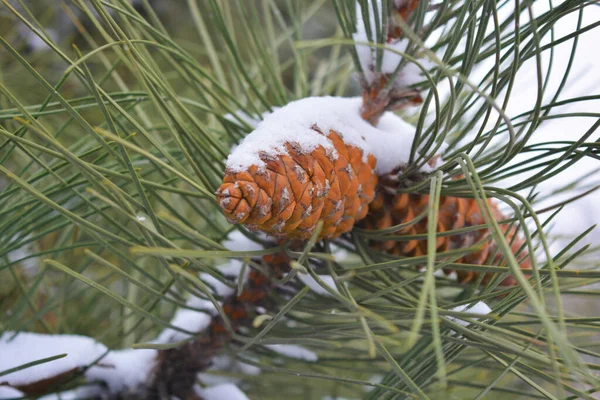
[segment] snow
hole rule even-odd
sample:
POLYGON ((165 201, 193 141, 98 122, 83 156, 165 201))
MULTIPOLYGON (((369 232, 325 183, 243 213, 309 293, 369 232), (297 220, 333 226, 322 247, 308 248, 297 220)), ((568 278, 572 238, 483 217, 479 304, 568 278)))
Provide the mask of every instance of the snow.
MULTIPOLYGON (((20 37, 24 38, 30 51, 38 52, 39 51, 47 51, 51 49, 41 37, 24 24, 20 24, 19 27, 19 31, 20 37)), ((46 29, 47 38, 52 42, 56 43, 59 38, 59 34, 56 30, 49 28, 51 29, 46 29)))
POLYGON ((155 364, 155 360, 158 354, 157 350, 149 349, 126 349, 109 352, 110 353, 87 371, 85 375, 89 381, 101 381, 107 383, 110 393, 121 393, 134 392, 148 381, 149 376, 155 364))
MULTIPOLYGON (((201 280, 210 285, 213 289, 214 295, 226 297, 232 295, 236 290, 227 285, 220 280, 207 273, 201 273, 200 276, 201 280)), ((241 270, 242 262, 237 260, 232 260, 224 266, 227 267, 231 270, 237 269, 239 274, 239 270, 241 270)))
POLYGON ((99 396, 99 388, 90 388, 83 386, 76 389, 58 393, 54 393, 42 396, 37 399, 39 400, 70 400, 91 399, 99 396))
MULTIPOLYGON (((586 157, 564 171, 548 180, 539 184, 535 189, 539 194, 534 208, 538 210, 558 203, 574 196, 600 183, 596 172, 600 166, 597 159, 586 157), (573 187, 561 194, 552 193, 557 189, 573 183, 573 187)), ((598 27, 578 36, 577 50, 565 88, 559 97, 559 101, 580 96, 588 96, 600 93, 600 78, 596 71, 600 65, 600 54, 597 50, 598 44, 598 27)), ((586 229, 600 221, 600 190, 566 205, 563 210, 553 219, 552 237, 557 239, 551 250, 554 255, 586 229)), ((574 116, 544 120, 536 130, 527 144, 568 140, 577 141, 598 118, 590 114, 590 117, 574 116)), ((509 119, 534 108, 538 94, 536 61, 534 57, 524 63, 516 75, 513 92, 504 110, 509 119)), ((570 39, 553 47, 551 75, 546 89, 543 104, 547 104, 562 81, 563 75, 571 60, 570 53, 574 42, 570 39)), ((567 113, 579 114, 588 113, 596 113, 600 106, 600 100, 595 99, 577 102, 553 108, 551 115, 567 113)), ((554 40, 558 41, 573 32, 577 28, 579 13, 571 13, 563 17, 553 25, 554 40)), ((479 82, 479 79, 495 66, 496 59, 492 56, 482 62, 468 78, 473 82, 479 82)), ((596 7, 586 7, 583 15, 582 26, 587 26, 600 20, 600 9, 596 7)), ((536 174, 540 171, 535 169, 526 174, 495 183, 494 186, 505 188, 536 174)), ((579 245, 590 243, 597 245, 600 241, 600 228, 596 227, 579 245)), ((539 16, 548 11, 549 4, 542 2, 532 3, 533 15, 539 16)), ((514 165, 525 160, 538 158, 538 153, 523 153, 510 162, 514 165)), ((550 61, 550 51, 545 51, 541 56, 540 69, 546 73, 550 61)), ((498 114, 493 112, 485 129, 493 128, 498 114)), ((497 104, 503 104, 505 93, 498 93, 495 99, 497 104)), ((468 143, 480 127, 473 129, 473 135, 465 138, 463 143, 468 143)), ((465 115, 465 121, 473 117, 478 107, 473 107, 473 113, 465 115)), ((547 34, 542 40, 541 45, 545 45, 552 39, 547 34)), ((598 141, 596 132, 586 141, 591 142, 598 141)), ((503 7, 501 12, 510 13, 515 7, 503 7)), ((449 90, 438 87, 438 93, 442 95, 449 90)), ((539 218, 546 218, 551 213, 544 213, 539 218)), ((529 188, 519 193, 528 195, 529 188)), ((528 20, 527 12, 521 16, 528 20)))
MULTIPOLYGON (((369 7, 368 11, 370 20, 369 23, 373 37, 370 41, 366 30, 365 22, 362 15, 360 3, 356 2, 357 18, 356 31, 353 35, 353 40, 360 43, 355 46, 364 76, 368 83, 372 83, 377 75, 376 70, 376 62, 378 49, 367 45, 366 42, 376 42, 377 38, 377 27, 375 21, 373 8, 369 7)), ((396 69, 404 57, 396 52, 405 53, 409 43, 407 39, 401 40, 396 40, 386 44, 386 48, 382 54, 380 73, 385 74, 392 74, 396 69)), ((416 65, 408 60, 396 76, 393 85, 399 88, 405 88, 421 81, 424 79, 420 68, 416 65)), ((382 7, 381 0, 376 1, 378 13, 382 13, 382 7)), ((382 15, 380 14, 379 20, 382 21, 382 15)))
MULTIPOLYGON (((107 347, 90 338, 76 335, 50 335, 34 333, 19 333, 12 341, 13 332, 7 332, 0 339, 0 372, 34 361, 66 353, 66 357, 31 367, 0 377, 0 382, 5 382, 14 386, 23 385, 47 379, 77 368, 89 366, 107 352, 107 347)), ((90 381, 101 381, 107 384, 111 393, 133 391, 140 385, 145 383, 152 368, 157 354, 156 350, 146 349, 132 350, 126 350, 112 351, 85 372, 86 379, 90 381)))
POLYGON ((245 236, 240 230, 235 230, 230 232, 227 237, 222 243, 223 246, 232 251, 252 251, 263 250, 264 248, 261 243, 256 242, 252 240, 245 236))
POLYGON ((211 367, 205 371, 198 374, 198 377, 200 381, 206 384, 217 385, 225 383, 235 383, 241 381, 241 376, 256 376, 261 373, 261 369, 255 366, 237 360, 225 355, 213 357, 211 367), (226 371, 224 375, 219 374, 219 371, 226 371))
POLYGON ((23 397, 23 393, 16 389, 6 386, 0 386, 0 400, 9 399, 17 399, 23 397))
POLYGON ((226 383, 206 388, 197 388, 195 393, 205 400, 248 400, 248 397, 235 385, 230 383, 226 383))
POLYGON ((351 257, 350 253, 344 248, 341 247, 334 244, 331 244, 331 253, 334 258, 336 262, 341 263, 347 260, 351 257))
POLYGON ((17 386, 39 381, 53 377, 76 368, 87 366, 104 354, 108 350, 105 346, 88 337, 76 335, 49 335, 34 333, 20 333, 11 340, 14 332, 6 332, 0 338, 0 371, 4 371, 27 363, 62 354, 68 354, 65 357, 17 371, 0 377, 0 382, 6 382, 10 385, 17 386))
MULTIPOLYGON (((206 329, 209 325, 212 317, 209 313, 181 308, 178 309, 170 323, 173 325, 190 332, 198 332, 206 329)), ((191 336, 181 331, 177 331, 171 328, 165 328, 154 341, 156 343, 170 343, 185 340, 191 336)), ((199 299, 203 301, 208 310, 214 309, 214 307, 210 301, 199 299)))
POLYGON ((212 313, 216 312, 216 310, 212 302, 195 296, 192 296, 187 302, 186 304, 190 307, 196 308, 201 310, 205 310, 208 312, 212 313))
MULTIPOLYGON (((390 112, 382 114, 376 129, 387 133, 387 137, 381 137, 377 140, 377 136, 373 136, 369 142, 372 154, 376 155, 377 161, 377 171, 379 175, 392 171, 399 165, 398 160, 398 155, 391 146, 395 145, 395 141, 389 141, 389 138, 394 138, 401 133, 403 137, 396 140, 404 140, 406 146, 402 154, 402 164, 407 164, 410 153, 410 148, 417 128, 390 112)), ((426 164, 421 169, 426 172, 430 172, 443 164, 442 156, 436 158, 434 166, 426 164)), ((444 145, 440 149, 441 152, 448 146, 444 145)))
MULTIPOLYGON (((236 230, 229 233, 227 237, 221 244, 230 251, 249 251, 264 250, 264 246, 260 243, 254 241, 248 238, 239 231, 236 230)), ((200 277, 203 281, 211 286, 214 290, 215 295, 224 297, 232 295, 236 290, 207 273, 201 273, 200 277)), ((235 259, 231 259, 216 268, 224 275, 232 278, 237 282, 243 265, 243 261, 235 259)), ((245 283, 250 272, 250 268, 246 268, 245 275, 241 278, 245 283)))
MULTIPOLYGON (((367 380, 373 384, 379 384, 383 381, 384 377, 383 375, 378 374, 374 374, 367 380)), ((363 391, 368 392, 369 392, 375 389, 375 387, 373 386, 363 385, 365 386, 362 386, 363 391)))
MULTIPOLYGON (((215 295, 225 297, 232 295, 235 291, 235 289, 227 285, 220 280, 207 273, 201 273, 200 276, 201 280, 210 285, 214 289, 213 291, 215 295)), ((226 263, 218 266, 217 269, 225 276, 233 278, 237 281, 243 265, 243 261, 232 259, 226 263)), ((247 280, 249 273, 249 268, 246 268, 245 274, 242 278, 244 282, 247 280)), ((242 252, 247 250, 238 250, 242 252)))
POLYGON ((263 152, 272 157, 288 153, 284 146, 286 142, 294 145, 301 153, 308 154, 320 145, 335 159, 337 155, 332 142, 325 136, 311 128, 316 125, 325 135, 331 130, 340 134, 346 144, 355 146, 362 150, 365 160, 368 154, 373 154, 377 160, 376 173, 381 174, 389 172, 396 167, 407 163, 416 128, 392 113, 383 114, 379 127, 374 127, 360 117, 361 98, 326 97, 309 97, 292 102, 269 115, 236 148, 229 156, 226 164, 229 171, 234 172, 246 171, 252 164, 262 168, 266 165, 259 155, 263 152))
MULTIPOLYGON (((486 303, 480 301, 472 305, 467 304, 465 305, 461 305, 456 307, 452 309, 452 311, 461 312, 469 312, 478 315, 485 315, 489 314, 492 310, 486 303)), ((456 317, 448 316, 447 318, 460 325, 465 326, 469 325, 470 323, 466 321, 456 317)))
MULTIPOLYGON (((183 308, 178 309, 172 319, 170 324, 191 332, 199 332, 205 329, 209 326, 212 316, 216 311, 214 305, 209 301, 192 295, 186 303, 188 307, 197 309, 206 310, 206 312, 183 308)), ((234 251, 252 251, 265 249, 262 245, 246 237, 239 231, 235 230, 230 233, 222 243, 225 248, 234 251)), ((207 273, 201 273, 200 278, 214 289, 214 295, 225 297, 232 295, 236 290, 207 273)), ((190 338, 189 334, 168 328, 161 332, 157 338, 152 342, 157 343, 170 343, 184 340, 190 338)), ((243 263, 241 260, 231 259, 226 263, 216 267, 223 275, 234 278, 237 282, 243 263)), ((246 280, 250 271, 247 269, 243 279, 246 280)))
POLYGON ((271 350, 288 357, 306 361, 314 362, 318 360, 317 354, 301 346, 296 345, 280 344, 274 345, 265 345, 265 347, 271 350))
POLYGON ((9 263, 18 262, 23 268, 22 270, 29 276, 34 276, 37 272, 37 268, 39 264, 39 257, 32 257, 33 253, 36 251, 34 242, 31 242, 31 235, 29 234, 21 238, 19 234, 15 234, 9 241, 9 245, 13 242, 18 241, 22 243, 28 242, 11 251, 6 254, 9 263))
MULTIPOLYGON (((331 293, 321 286, 310 274, 305 274, 301 273, 297 275, 300 280, 314 292, 320 295, 332 297, 331 293)), ((338 292, 334 279, 328 275, 319 275, 319 278, 330 288, 335 292, 338 292)))

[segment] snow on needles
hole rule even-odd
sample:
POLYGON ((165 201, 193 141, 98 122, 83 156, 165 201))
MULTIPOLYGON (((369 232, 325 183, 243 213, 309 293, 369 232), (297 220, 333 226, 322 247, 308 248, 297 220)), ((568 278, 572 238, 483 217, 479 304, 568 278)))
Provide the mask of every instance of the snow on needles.
POLYGON ((23 393, 16 389, 6 386, 4 386, 0 385, 0 400, 9 399, 18 399, 23 397, 23 393))
POLYGON ((317 354, 312 351, 305 348, 301 346, 296 345, 282 344, 276 344, 272 345, 264 345, 271 350, 288 357, 311 362, 317 362, 318 358, 317 354))
POLYGON ((333 144, 326 136, 332 130, 340 134, 347 145, 353 145, 362 150, 365 158, 369 154, 373 154, 377 160, 376 172, 383 175, 396 167, 407 164, 415 132, 415 128, 396 115, 388 112, 382 116, 379 126, 385 128, 374 127, 360 117, 360 109, 362 100, 358 98, 326 97, 309 97, 290 103, 267 116, 236 148, 227 159, 227 169, 233 172, 246 171, 252 164, 262 168, 265 164, 259 156, 263 152, 271 156, 286 154, 285 143, 290 143, 307 155, 320 145, 333 156, 338 157, 333 144), (313 130, 312 126, 317 126, 325 135, 313 130))
POLYGON ((120 394, 133 393, 137 392, 140 387, 146 383, 155 364, 155 360, 157 356, 157 351, 150 349, 126 349, 122 350, 112 351, 105 357, 95 365, 90 368, 85 374, 88 381, 98 381, 106 383, 110 392, 114 394, 120 394))
POLYGON ((145 384, 154 365, 154 361, 157 355, 157 351, 144 349, 136 350, 131 349, 107 352, 107 347, 91 338, 83 336, 62 334, 53 335, 23 332, 14 337, 14 332, 6 332, 0 339, 0 371, 11 369, 34 361, 66 353, 66 357, 29 367, 0 377, 0 382, 13 386, 21 386, 55 377, 63 373, 87 367, 97 361, 99 361, 85 372, 86 379, 91 382, 97 381, 105 383, 111 393, 123 393, 136 391, 140 385, 145 384))
MULTIPOLYGON (((487 315, 492 311, 490 307, 485 303, 480 301, 472 305, 461 305, 456 307, 452 309, 452 311, 461 312, 469 312, 474 314, 478 316, 483 315, 487 315)), ((465 326, 469 325, 471 323, 456 317, 448 316, 447 318, 460 325, 465 326)))
POLYGON ((241 231, 235 230, 230 232, 227 237, 222 243, 223 246, 232 251, 250 251, 263 250, 264 248, 262 244, 254 241, 245 236, 241 231))
MULTIPOLYGON (((171 321, 171 325, 173 325, 190 332, 199 332, 207 328, 210 323, 212 316, 216 311, 213 304, 208 300, 203 299, 193 296, 187 301, 187 307, 205 310, 205 312, 184 308, 178 309, 171 321)), ((239 231, 236 230, 229 233, 226 239, 222 242, 223 246, 232 251, 251 251, 265 249, 262 245, 246 237, 239 231)), ((200 278, 212 287, 214 295, 221 296, 228 296, 234 294, 234 289, 207 273, 201 273, 200 278)), ((170 343, 183 340, 190 338, 189 334, 170 328, 166 328, 160 334, 153 342, 158 343, 170 343)), ((217 266, 218 271, 227 277, 238 279, 243 265, 242 261, 235 259, 230 259, 227 263, 217 266)), ((242 279, 246 281, 250 270, 248 268, 242 279)))
MULTIPOLYGON (((326 289, 309 274, 301 273, 297 275, 300 280, 314 292, 317 294, 324 296, 332 297, 331 292, 326 289)), ((333 292, 339 293, 337 287, 333 278, 329 275, 318 275, 319 279, 333 292)))
POLYGON ((236 385, 229 383, 222 384, 213 386, 206 388, 198 388, 194 391, 202 398, 206 400, 248 400, 248 398, 236 385))
POLYGON ((26 368, 0 377, 0 382, 5 382, 12 386, 18 386, 47 379, 78 368, 88 366, 107 352, 107 348, 93 339, 88 337, 76 335, 49 335, 34 333, 20 333, 13 338, 14 332, 6 332, 0 338, 0 371, 11 369, 28 363, 63 354, 67 354, 65 357, 26 368))
MULTIPOLYGON (((375 21, 375 12, 372 6, 376 2, 380 22, 383 18, 382 12, 383 8, 381 0, 375 2, 370 1, 365 4, 372 5, 368 9, 370 30, 374 36, 370 39, 367 35, 366 24, 362 13, 362 9, 359 2, 356 3, 356 14, 357 18, 356 31, 353 35, 353 41, 358 42, 355 46, 363 74, 368 83, 372 83, 377 76, 377 72, 385 75, 389 75, 393 74, 404 57, 396 52, 404 53, 408 47, 409 41, 406 39, 398 40, 394 40, 386 44, 386 49, 383 51, 379 71, 376 71, 378 49, 365 43, 372 43, 377 41, 377 25, 375 21)), ((408 61, 397 74, 393 83, 394 87, 408 87, 423 80, 422 72, 419 67, 412 62, 408 61)))

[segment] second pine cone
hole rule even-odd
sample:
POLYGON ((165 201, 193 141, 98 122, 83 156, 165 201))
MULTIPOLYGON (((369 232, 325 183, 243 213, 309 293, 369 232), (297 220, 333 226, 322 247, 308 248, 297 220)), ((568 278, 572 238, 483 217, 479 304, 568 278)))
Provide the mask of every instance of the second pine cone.
MULTIPOLYGON (((368 214, 361 224, 362 228, 372 230, 385 229, 396 225, 408 223, 428 209, 429 195, 419 194, 392 194, 379 190, 374 200, 370 205, 368 214)), ((441 233, 465 227, 484 225, 485 221, 475 199, 441 196, 436 232, 441 233)), ((409 239, 404 241, 371 241, 370 245, 374 248, 390 254, 411 257, 421 256, 427 254, 427 239, 409 239)), ((437 252, 469 247, 490 236, 490 230, 485 228, 459 234, 437 237, 437 252)), ((475 264, 483 264, 490 263, 494 265, 505 265, 503 258, 492 239, 484 242, 479 250, 468 254, 457 260, 456 263, 475 264)), ((524 239, 518 235, 515 225, 501 224, 501 228, 522 268, 530 268, 529 258, 523 249, 524 239)), ((396 232, 396 234, 410 236, 427 233, 427 216, 417 222, 396 232)), ((460 283, 466 283, 474 280, 480 275, 476 272, 456 270, 457 278, 460 283)), ((487 201, 496 220, 506 219, 492 199, 487 201)), ((510 275, 500 283, 504 286, 513 286, 517 282, 510 275)), ((492 274, 486 273, 481 282, 486 283, 492 278, 492 274)), ((453 271, 445 268, 445 273, 449 274, 453 271)))

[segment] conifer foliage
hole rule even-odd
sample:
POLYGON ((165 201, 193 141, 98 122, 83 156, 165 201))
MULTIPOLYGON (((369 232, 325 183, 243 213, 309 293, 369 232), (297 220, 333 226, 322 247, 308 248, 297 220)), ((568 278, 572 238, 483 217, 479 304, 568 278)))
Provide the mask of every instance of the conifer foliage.
POLYGON ((587 109, 599 97, 587 80, 585 93, 576 93, 575 77, 586 77, 578 51, 599 26, 594 2, 576 0, 552 4, 529 2, 394 0, 190 0, 185 2, 112 0, 67 0, 59 7, 46 1, 0 0, 0 399, 51 396, 93 399, 309 399, 362 398, 370 400, 435 399, 593 398, 600 389, 597 371, 597 292, 590 286, 599 280, 597 248, 583 244, 587 231, 566 239, 551 230, 559 211, 598 186, 588 175, 548 194, 540 186, 575 171, 581 161, 597 159, 598 114, 587 109), (558 121, 571 123, 568 139, 537 134, 558 121), (589 127, 575 124, 582 119, 593 119, 589 127))

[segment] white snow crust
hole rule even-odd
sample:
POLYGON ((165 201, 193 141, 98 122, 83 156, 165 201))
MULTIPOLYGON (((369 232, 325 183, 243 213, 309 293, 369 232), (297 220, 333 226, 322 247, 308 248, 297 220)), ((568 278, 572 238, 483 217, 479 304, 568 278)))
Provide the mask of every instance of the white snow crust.
MULTIPOLYGON (((7 332, 0 339, 0 372, 26 363, 61 354, 66 353, 66 357, 31 367, 0 377, 0 382, 5 382, 13 386, 29 384, 53 377, 76 368, 89 366, 107 352, 107 347, 91 338, 77 335, 52 335, 22 332, 17 335, 13 340, 8 340, 13 336, 13 332, 7 332)), ((96 364, 85 372, 86 380, 91 381, 101 381, 107 384, 111 393, 133 391, 140 385, 146 383, 157 354, 156 350, 146 349, 111 351, 96 364)))
POLYGON ((111 393, 121 393, 134 392, 139 387, 147 382, 150 373, 155 364, 155 360, 157 355, 157 350, 149 349, 127 349, 123 350, 112 351, 97 364, 93 366, 87 371, 85 375, 88 381, 101 381, 107 384, 111 393))
MULTIPOLYGON (((198 332, 203 330, 209 326, 212 316, 210 312, 214 311, 214 306, 210 301, 194 297, 187 302, 187 306, 207 310, 207 312, 203 312, 189 309, 181 308, 177 310, 170 324, 191 332, 198 332)), ((187 339, 191 336, 181 331, 175 330, 171 328, 165 328, 153 342, 156 343, 171 343, 187 339)))
POLYGON ((288 357, 307 361, 314 362, 318 360, 318 357, 316 353, 301 346, 296 345, 280 344, 274 345, 264 345, 271 350, 288 357))
POLYGON ((23 393, 16 389, 12 388, 8 386, 0 386, 0 400, 9 399, 17 399, 23 397, 23 393))
MULTIPOLYGON (((263 250, 264 248, 261 244, 253 241, 245 236, 239 231, 235 230, 235 231, 230 232, 226 239, 222 242, 223 246, 232 251, 248 251, 263 250)), ((200 277, 204 282, 209 284, 213 287, 215 296, 228 296, 233 294, 235 290, 214 277, 207 273, 201 273, 200 277)), ((237 281, 244 262, 237 259, 230 259, 224 264, 217 266, 217 269, 226 276, 233 277, 237 281)), ((245 283, 250 271, 249 267, 245 272, 245 275, 241 278, 245 283)))
POLYGON ((37 400, 71 400, 90 399, 96 397, 100 395, 100 390, 96 387, 89 387, 83 386, 75 389, 58 393, 54 393, 50 394, 37 398, 37 400))
MULTIPOLYGON (((300 280, 314 292, 321 295, 331 297, 331 293, 321 286, 310 274, 305 274, 301 273, 297 275, 300 280)), ((319 275, 319 278, 329 287, 335 292, 338 292, 337 287, 333 278, 329 275, 319 275)))
POLYGON ((233 230, 235 231, 230 232, 227 237, 222 243, 223 246, 232 251, 252 251, 263 250, 264 248, 261 244, 254 241, 248 238, 241 232, 237 230, 233 230))
MULTIPOLYGON (((207 328, 210 323, 211 318, 215 311, 214 305, 210 301, 193 296, 186 302, 189 307, 205 310, 208 312, 202 312, 194 310, 182 308, 177 310, 170 324, 191 332, 198 332, 207 328)), ((228 249, 234 251, 251 251, 263 249, 262 245, 249 239, 240 232, 236 230, 231 232, 222 244, 228 249)), ((200 278, 214 289, 213 294, 219 296, 228 296, 234 293, 234 289, 228 286, 216 278, 207 273, 201 273, 200 278)), ((158 343, 169 343, 188 339, 189 335, 171 328, 167 328, 161 332, 153 342, 158 343)), ((226 263, 217 267, 220 272, 226 276, 238 278, 243 264, 241 260, 231 259, 226 263)), ((250 271, 248 268, 243 279, 246 280, 250 271)))
POLYGON ((235 385, 231 383, 222 384, 213 386, 206 388, 196 388, 196 393, 204 399, 207 400, 249 400, 247 396, 235 385))
MULTIPOLYGON (((480 301, 473 305, 461 305, 454 308, 451 310, 454 311, 460 312, 467 311, 479 315, 485 315, 489 314, 492 310, 486 303, 480 301)), ((448 316, 447 318, 460 325, 465 326, 469 325, 470 323, 466 321, 456 317, 448 316)))
POLYGON ((198 374, 199 379, 206 384, 213 385, 217 385, 225 383, 235 383, 241 381, 241 376, 256 376, 261 373, 261 369, 257 367, 232 358, 232 357, 225 355, 213 357, 211 366, 204 372, 198 374), (228 375, 220 374, 218 371, 226 371, 228 375))
POLYGON ((381 174, 389 172, 396 167, 407 163, 416 128, 390 112, 383 115, 378 127, 374 127, 360 117, 360 108, 363 101, 359 98, 325 97, 310 97, 292 102, 269 115, 236 148, 227 159, 227 169, 233 172, 240 172, 248 169, 252 165, 265 166, 259 155, 262 151, 271 156, 287 154, 284 143, 294 144, 303 153, 309 153, 321 145, 335 158, 337 154, 331 141, 311 128, 316 125, 326 135, 332 130, 338 132, 346 144, 355 146, 362 150, 365 158, 369 154, 373 154, 377 160, 376 173, 381 174))
POLYGON ((73 369, 89 365, 108 350, 105 346, 88 337, 76 335, 50 335, 24 332, 11 339, 15 332, 6 332, 0 338, 0 371, 7 370, 27 363, 62 354, 68 354, 63 358, 40 364, 21 370, 0 377, 0 382, 5 382, 14 386, 22 385, 50 378, 73 369))
MULTIPOLYGON (((38 271, 39 261, 39 257, 31 257, 34 252, 36 252, 34 243, 30 242, 7 253, 6 255, 8 259, 9 263, 16 262, 20 260, 19 264, 23 267, 23 271, 29 276, 34 276, 38 271)), ((16 234, 8 241, 11 243, 16 240, 29 241, 32 236, 28 234, 23 238, 19 238, 20 234, 16 234)), ((1 182, 0 187, 1 189, 1 182)))
MULTIPOLYGON (((364 76, 368 83, 372 83, 377 74, 375 73, 378 48, 367 46, 366 42, 376 42, 377 39, 375 17, 374 11, 372 6, 368 8, 370 22, 369 23, 370 29, 373 35, 372 40, 369 39, 362 14, 360 3, 356 2, 356 12, 357 18, 356 31, 353 35, 353 40, 363 44, 356 44, 356 49, 364 76)), ((396 52, 405 52, 410 42, 406 39, 396 40, 386 44, 386 49, 383 50, 380 69, 379 73, 386 74, 392 74, 396 69, 404 57, 396 52)), ((397 74, 393 83, 394 87, 408 87, 423 80, 422 72, 419 67, 409 61, 403 66, 401 71, 397 74)), ((381 0, 377 0, 377 9, 380 14, 378 20, 383 21, 381 0)))

